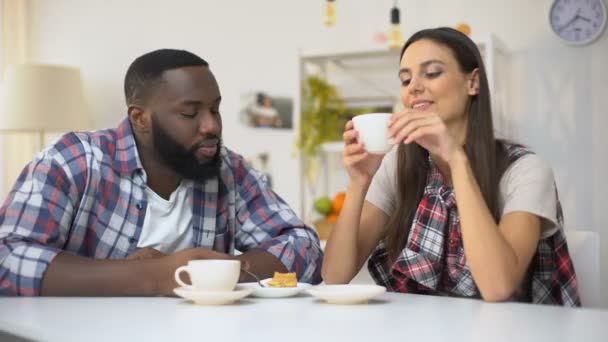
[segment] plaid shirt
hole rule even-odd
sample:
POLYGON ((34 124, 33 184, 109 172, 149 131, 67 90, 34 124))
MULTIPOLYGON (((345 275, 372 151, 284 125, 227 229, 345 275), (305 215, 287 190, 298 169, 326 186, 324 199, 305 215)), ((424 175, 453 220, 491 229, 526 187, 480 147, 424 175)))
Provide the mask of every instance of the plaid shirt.
MULTIPOLYGON (((460 221, 453 188, 444 185, 443 178, 437 167, 430 161, 430 169, 427 175, 427 185, 411 226, 406 245, 395 261, 390 260, 384 243, 380 243, 373 252, 368 263, 369 270, 376 282, 395 292, 438 294, 454 296, 480 298, 480 294, 466 261, 460 228, 460 221)), ((563 220, 561 206, 557 200, 557 212, 559 229, 550 237, 540 240, 522 289, 524 293, 518 293, 514 299, 536 303, 580 306, 575 272, 569 255, 563 230, 563 220)), ((519 145, 508 145, 507 152, 511 162, 531 152, 519 145)))
MULTIPOLYGON (((94 259, 122 259, 136 250, 147 208, 146 187, 146 174, 139 159, 136 145, 129 121, 125 119, 117 129, 83 133, 70 133, 42 152, 24 169, 0 210, 0 295, 39 295, 42 276, 54 257, 63 250, 94 259)), ((223 147, 221 153, 223 161, 219 179, 215 179, 193 186, 192 247, 204 247, 231 254, 236 249, 243 251, 253 248, 263 249, 279 258, 290 272, 296 272, 301 282, 319 283, 323 255, 316 232, 299 220, 286 203, 269 188, 265 177, 245 163, 242 157, 223 147)))

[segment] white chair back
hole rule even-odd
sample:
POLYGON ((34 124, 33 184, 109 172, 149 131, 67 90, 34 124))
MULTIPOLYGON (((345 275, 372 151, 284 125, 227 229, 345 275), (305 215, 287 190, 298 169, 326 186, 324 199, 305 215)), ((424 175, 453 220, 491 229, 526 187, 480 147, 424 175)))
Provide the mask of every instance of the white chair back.
POLYGON ((601 307, 600 290, 600 241, 599 234, 595 232, 589 231, 572 230, 565 232, 567 242, 570 255, 573 261, 575 271, 582 303, 584 307, 601 307))

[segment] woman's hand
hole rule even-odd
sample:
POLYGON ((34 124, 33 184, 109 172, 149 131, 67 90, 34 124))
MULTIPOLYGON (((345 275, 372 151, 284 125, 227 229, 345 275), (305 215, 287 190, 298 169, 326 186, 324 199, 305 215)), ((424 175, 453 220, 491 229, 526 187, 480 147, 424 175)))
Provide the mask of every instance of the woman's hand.
POLYGON ((447 163, 459 152, 462 151, 462 147, 449 132, 446 125, 436 112, 420 112, 409 109, 404 111, 393 115, 389 122, 389 135, 395 144, 401 143, 408 144, 414 142, 424 148, 433 156, 437 156, 447 163))
POLYGON ((366 151, 364 144, 358 141, 358 134, 354 127, 352 120, 349 120, 345 126, 345 131, 343 135, 343 139, 345 143, 345 147, 343 153, 343 162, 349 174, 351 182, 365 187, 369 185, 373 177, 377 171, 382 161, 383 155, 371 154, 366 151))

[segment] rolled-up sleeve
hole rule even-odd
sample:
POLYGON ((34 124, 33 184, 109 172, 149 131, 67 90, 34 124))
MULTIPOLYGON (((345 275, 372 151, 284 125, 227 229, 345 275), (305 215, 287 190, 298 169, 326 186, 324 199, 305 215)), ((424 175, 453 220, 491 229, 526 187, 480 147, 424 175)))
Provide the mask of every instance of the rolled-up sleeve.
POLYGON ((0 211, 0 295, 9 296, 34 296, 40 294, 41 283, 44 273, 53 259, 60 252, 66 236, 60 227, 69 227, 73 210, 73 204, 70 199, 70 192, 73 190, 64 170, 55 162, 41 153, 38 158, 31 162, 21 173, 0 211))
POLYGON ((237 190, 236 207, 238 228, 235 236, 237 249, 244 251, 253 248, 263 249, 275 256, 283 263, 290 272, 296 272, 299 281, 316 284, 322 282, 320 274, 323 256, 318 235, 315 230, 307 226, 298 218, 290 207, 275 193, 269 187, 265 176, 244 164, 240 165, 245 170, 237 170, 237 190))

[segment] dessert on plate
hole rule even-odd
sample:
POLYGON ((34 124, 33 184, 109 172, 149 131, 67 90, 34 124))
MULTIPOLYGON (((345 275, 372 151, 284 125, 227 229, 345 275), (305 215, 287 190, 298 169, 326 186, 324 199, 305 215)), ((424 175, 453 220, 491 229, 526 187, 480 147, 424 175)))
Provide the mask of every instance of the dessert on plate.
POLYGON ((268 286, 275 287, 297 287, 297 281, 296 272, 286 273, 275 272, 273 277, 267 284, 268 286))

